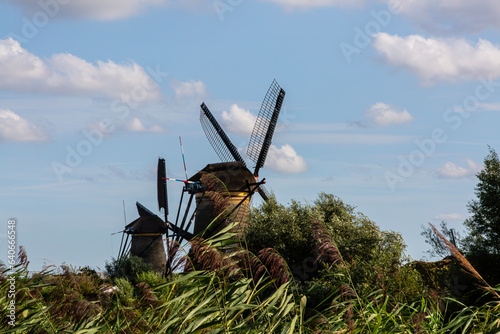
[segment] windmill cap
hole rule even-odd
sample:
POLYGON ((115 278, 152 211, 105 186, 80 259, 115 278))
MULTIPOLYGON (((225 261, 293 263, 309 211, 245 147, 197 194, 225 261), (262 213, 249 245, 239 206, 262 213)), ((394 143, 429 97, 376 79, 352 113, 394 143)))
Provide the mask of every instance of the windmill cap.
POLYGON ((130 231, 134 234, 157 233, 165 233, 167 228, 166 224, 162 219, 155 215, 151 215, 153 216, 148 216, 140 217, 132 222, 126 226, 126 230, 130 231))
POLYGON ((213 175, 222 181, 225 185, 228 191, 248 191, 248 184, 252 184, 255 183, 255 177, 251 171, 241 162, 225 162, 221 163, 209 164, 199 172, 192 176, 188 181, 199 181, 204 173, 208 173, 213 175))

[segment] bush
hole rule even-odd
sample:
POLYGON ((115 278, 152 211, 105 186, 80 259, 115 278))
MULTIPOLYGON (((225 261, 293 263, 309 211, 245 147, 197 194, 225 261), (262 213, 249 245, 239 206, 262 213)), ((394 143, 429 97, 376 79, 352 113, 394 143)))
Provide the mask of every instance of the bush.
POLYGON ((246 228, 244 234, 248 249, 254 254, 258 254, 261 249, 272 248, 276 250, 284 259, 293 272, 295 278, 299 280, 305 280, 309 279, 312 272, 303 269, 304 264, 314 266, 311 262, 314 262, 312 251, 313 246, 312 239, 312 223, 314 212, 309 206, 303 205, 295 201, 288 207, 278 203, 273 196, 268 201, 252 211, 251 221, 246 228))
POLYGON ((124 278, 117 278, 114 280, 114 284, 118 287, 118 292, 117 294, 119 299, 124 305, 129 306, 133 303, 134 297, 134 288, 132 284, 128 279, 123 277, 124 278))
POLYGON ((120 260, 112 258, 111 262, 106 262, 105 267, 105 271, 108 276, 113 279, 116 278, 126 278, 130 281, 135 282, 136 276, 144 272, 153 271, 154 269, 153 265, 145 262, 142 258, 130 254, 120 260))
POLYGON ((149 286, 154 287, 160 284, 165 283, 165 280, 163 276, 153 271, 144 271, 136 275, 136 277, 135 281, 138 283, 143 282, 143 283, 147 283, 149 286))
POLYGON ((253 211, 251 220, 245 231, 245 240, 250 251, 256 255, 261 249, 273 248, 280 253, 289 265, 299 290, 307 295, 318 303, 321 295, 333 294, 340 284, 350 283, 359 293, 372 290, 374 282, 386 289, 393 288, 412 298, 419 296, 423 289, 419 274, 411 268, 402 268, 403 264, 409 260, 404 253, 406 246, 400 234, 392 231, 381 231, 377 225, 361 213, 355 211, 354 207, 344 203, 341 199, 330 194, 321 193, 313 205, 305 205, 294 201, 288 206, 280 205, 274 197, 253 211), (339 268, 320 264, 318 250, 324 241, 319 240, 313 228, 313 222, 317 222, 324 228, 347 268, 339 268), (407 285, 406 280, 412 283, 407 285))

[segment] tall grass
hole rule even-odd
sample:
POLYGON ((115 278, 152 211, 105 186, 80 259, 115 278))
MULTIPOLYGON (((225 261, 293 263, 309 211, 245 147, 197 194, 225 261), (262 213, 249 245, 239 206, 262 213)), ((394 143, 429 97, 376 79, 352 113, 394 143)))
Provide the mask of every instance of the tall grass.
MULTIPOLYGON (((496 301, 474 308, 461 305, 460 311, 451 314, 445 306, 456 301, 429 298, 409 302, 403 295, 384 290, 382 286, 373 286, 370 292, 359 293, 350 278, 349 263, 343 259, 335 244, 321 224, 316 221, 315 232, 319 244, 317 260, 338 269, 330 279, 338 283, 336 289, 319 308, 308 307, 307 297, 298 293, 286 264, 276 251, 268 249, 256 255, 236 246, 234 226, 227 226, 211 238, 195 240, 191 258, 191 270, 167 279, 151 272, 138 274, 133 281, 123 278, 112 281, 108 278, 98 278, 87 271, 66 267, 58 272, 52 267, 31 277, 27 272, 27 258, 10 273, 3 267, 0 279, 0 300, 3 306, 7 303, 8 275, 12 275, 16 281, 16 325, 8 326, 5 308, 1 310, 0 333, 227 333, 500 333, 500 302, 496 301), (120 286, 118 291, 108 292, 111 285, 120 286)), ((490 287, 490 293, 499 293, 498 289, 490 287)))

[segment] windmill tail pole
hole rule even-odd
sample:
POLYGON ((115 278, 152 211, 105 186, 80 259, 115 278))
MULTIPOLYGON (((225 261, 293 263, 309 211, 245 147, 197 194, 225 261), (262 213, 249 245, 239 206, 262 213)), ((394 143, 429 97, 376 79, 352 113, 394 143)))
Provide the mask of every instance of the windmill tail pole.
MULTIPOLYGON (((196 216, 196 209, 192 214, 191 218, 188 223, 186 227, 185 231, 188 231, 194 221, 194 220, 196 216)), ((184 238, 189 238, 189 234, 188 236, 187 234, 184 238)), ((187 240, 189 241, 191 239, 187 240)))
POLYGON ((191 194, 189 199, 187 205, 183 218, 181 222, 180 229, 183 230, 184 228, 187 217, 188 214, 192 203, 193 197, 194 199, 194 194, 191 194))
POLYGON ((168 258, 166 264, 166 266, 164 276, 169 279, 172 278, 173 272, 173 267, 172 269, 173 261, 173 260, 177 253, 177 251, 176 246, 175 248, 176 243, 173 239, 172 242, 167 242, 167 250, 168 258))
POLYGON ((126 247, 127 249, 127 245, 129 238, 129 234, 127 234, 127 235, 124 246, 122 250, 122 252, 123 253, 119 254, 118 261, 120 262, 125 253, 126 247))
POLYGON ((124 239, 124 234, 126 233, 123 233, 122 236, 119 250, 118 254, 118 258, 119 258, 121 253, 124 239))
POLYGON ((184 192, 186 191, 182 191, 181 194, 180 202, 179 205, 177 214, 175 224, 176 227, 179 219, 179 218, 181 207, 183 202, 184 192))

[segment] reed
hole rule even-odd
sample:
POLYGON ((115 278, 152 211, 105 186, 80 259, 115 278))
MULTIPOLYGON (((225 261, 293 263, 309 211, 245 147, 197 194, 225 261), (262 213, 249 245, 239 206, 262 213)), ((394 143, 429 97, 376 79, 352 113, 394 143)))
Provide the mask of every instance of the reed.
MULTIPOLYGON (((171 280, 150 272, 138 274, 134 284, 124 278, 113 281, 105 277, 97 277, 88 271, 68 266, 58 269, 51 267, 32 276, 28 270, 28 258, 25 252, 15 269, 8 272, 4 265, 0 277, 0 302, 5 305, 10 284, 7 278, 16 279, 16 324, 12 327, 7 322, 5 307, 0 312, 0 332, 5 333, 240 333, 451 333, 496 333, 500 331, 500 321, 498 317, 500 302, 496 301, 474 308, 463 305, 458 313, 452 314, 437 305, 441 302, 430 297, 409 303, 396 294, 373 285, 372 292, 358 296, 352 282, 343 280, 329 300, 327 307, 320 310, 308 307, 307 297, 300 295, 294 287, 296 283, 287 273, 286 264, 276 251, 268 248, 256 257, 243 248, 234 248, 233 226, 228 226, 211 238, 195 240, 196 256, 200 262, 207 261, 202 269, 174 274, 171 280), (117 292, 109 288, 115 285, 121 286, 117 292)), ((317 240, 320 244, 318 259, 329 266, 336 265, 348 275, 348 264, 343 260, 327 232, 318 224, 315 228, 317 240)), ((490 293, 498 295, 498 289, 485 285, 490 293)), ((465 267, 474 272, 469 264, 465 267)))

